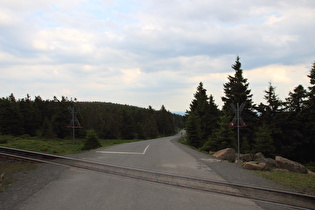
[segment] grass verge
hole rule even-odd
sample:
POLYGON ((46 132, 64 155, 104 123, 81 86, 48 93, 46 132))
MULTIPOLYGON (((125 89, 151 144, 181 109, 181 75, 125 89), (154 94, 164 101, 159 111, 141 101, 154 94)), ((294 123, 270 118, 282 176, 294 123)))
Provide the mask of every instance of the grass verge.
POLYGON ((267 172, 257 171, 258 174, 263 177, 274 181, 295 188, 298 192, 310 194, 315 195, 315 175, 309 174, 302 174, 284 171, 275 170, 271 170, 273 171, 267 172))
MULTIPOLYGON (((60 155, 65 155, 83 152, 85 152, 81 150, 84 144, 85 140, 86 139, 48 139, 48 140, 35 137, 20 137, 4 136, 0 136, 0 141, 5 139, 7 143, 1 144, 0 142, 0 146, 4 146, 7 147, 20 149, 33 151, 46 153, 60 155)), ((115 139, 113 140, 103 139, 99 139, 99 141, 103 147, 111 146, 117 144, 128 143, 138 141, 142 140, 119 140, 115 139)))

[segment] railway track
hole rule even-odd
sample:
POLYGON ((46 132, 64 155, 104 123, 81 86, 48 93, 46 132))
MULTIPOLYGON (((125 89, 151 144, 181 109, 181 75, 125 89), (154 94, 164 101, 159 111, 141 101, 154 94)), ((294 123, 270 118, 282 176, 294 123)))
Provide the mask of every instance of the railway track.
POLYGON ((146 181, 170 185, 179 187, 192 189, 238 197, 247 198, 255 201, 266 202, 297 209, 315 209, 315 196, 285 191, 243 185, 217 181, 170 174, 153 171, 132 168, 83 160, 62 156, 53 155, 4 147, 0 147, 0 156, 31 161, 35 162, 46 163, 63 166, 72 167, 95 171, 127 177, 146 181))

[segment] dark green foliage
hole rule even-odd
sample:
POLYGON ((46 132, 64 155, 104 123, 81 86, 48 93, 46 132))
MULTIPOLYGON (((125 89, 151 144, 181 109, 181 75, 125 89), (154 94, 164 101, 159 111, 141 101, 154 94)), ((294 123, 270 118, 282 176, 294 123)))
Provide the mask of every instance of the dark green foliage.
POLYGON ((183 117, 178 115, 173 114, 166 110, 163 105, 160 111, 153 110, 151 106, 148 109, 125 105, 97 102, 79 102, 70 100, 63 96, 60 101, 56 96, 51 100, 42 100, 41 96, 36 96, 34 101, 29 96, 17 101, 12 93, 8 98, 0 98, 0 134, 7 135, 5 134, 18 136, 24 134, 41 137, 48 139, 55 138, 59 138, 63 139, 72 137, 72 130, 67 127, 70 123, 72 117, 68 107, 74 107, 77 112, 77 117, 84 129, 76 129, 76 138, 84 138, 86 131, 93 128, 99 137, 105 139, 142 139, 155 138, 161 135, 170 135, 174 134, 177 127, 183 127, 183 117))
POLYGON ((207 140, 212 133, 213 133, 214 129, 218 127, 218 119, 220 115, 220 112, 215 103, 212 95, 208 98, 206 91, 207 90, 203 88, 203 84, 204 83, 200 82, 196 92, 194 95, 194 98, 190 105, 190 109, 187 113, 186 132, 187 130, 187 140, 188 144, 197 148, 201 147, 207 140))
MULTIPOLYGON (((223 110, 229 113, 231 113, 232 112, 230 106, 232 103, 236 105, 238 103, 240 104, 245 103, 246 105, 244 111, 245 112, 250 112, 253 107, 252 97, 251 90, 247 88, 249 88, 249 83, 248 83, 246 78, 243 77, 243 70, 241 69, 241 65, 239 56, 237 56, 237 58, 235 62, 236 63, 232 65, 232 68, 235 72, 234 77, 229 75, 228 78, 229 82, 228 82, 223 85, 224 86, 224 90, 225 96, 221 98, 224 103, 223 108, 223 110)), ((232 115, 234 114, 233 112, 232 115)))
MULTIPOLYGON (((247 79, 243 77, 243 70, 241 69, 241 65, 239 56, 238 55, 235 62, 236 63, 232 65, 232 69, 235 71, 234 76, 228 76, 228 82, 224 84, 224 90, 225 96, 222 97, 222 101, 224 102, 223 111, 230 119, 231 122, 236 113, 230 108, 232 103, 236 108, 238 103, 240 107, 244 102, 245 106, 241 114, 242 118, 246 124, 246 128, 242 129, 240 137, 241 147, 241 153, 248 152, 251 148, 252 143, 253 145, 253 140, 258 118, 255 111, 255 106, 252 100, 252 96, 247 79)), ((234 137, 237 139, 237 136, 234 137)))
POLYGON ((218 123, 219 125, 218 127, 210 137, 204 148, 211 151, 215 151, 220 150, 226 148, 232 148, 236 149, 237 142, 236 141, 236 136, 235 129, 231 127, 230 126, 230 117, 227 115, 222 115, 220 118, 218 123))
POLYGON ((87 131, 86 140, 82 149, 83 150, 87 150, 96 149, 102 146, 100 142, 99 143, 98 138, 96 132, 92 129, 87 131))
POLYGON ((257 152, 261 152, 265 155, 269 157, 274 156, 275 149, 271 132, 270 128, 265 124, 263 124, 263 125, 259 127, 255 134, 254 147, 254 151, 257 152))
POLYGON ((188 116, 186 124, 187 140, 187 144, 192 146, 196 148, 199 148, 201 145, 202 147, 201 140, 201 134, 200 125, 200 121, 196 115, 192 113, 188 115, 188 116))
POLYGON ((210 98, 210 103, 205 103, 208 99, 202 83, 199 84, 198 88, 186 117, 187 142, 192 145, 206 151, 214 151, 228 147, 236 148, 237 142, 237 130, 229 126, 236 113, 229 107, 232 102, 236 106, 237 103, 241 104, 245 102, 245 106, 241 116, 248 127, 240 128, 241 153, 254 152, 262 152, 267 156, 281 155, 293 160, 302 162, 315 161, 315 157, 314 153, 315 149, 315 63, 313 63, 309 76, 311 85, 306 90, 302 85, 298 85, 294 90, 289 92, 289 96, 284 102, 279 99, 276 93, 276 87, 269 83, 268 89, 264 91, 266 103, 262 103, 257 107, 253 104, 251 90, 248 89, 249 84, 243 76, 239 57, 237 57, 235 64, 231 66, 235 71, 234 76, 228 76, 228 82, 224 84, 224 90, 225 96, 221 98, 224 103, 222 110, 223 114, 218 121, 219 111, 212 112, 208 110, 215 110, 216 105, 211 109, 211 95, 210 98), (208 140, 204 144, 204 140, 206 136, 208 140), (208 119, 215 119, 212 121, 208 119))

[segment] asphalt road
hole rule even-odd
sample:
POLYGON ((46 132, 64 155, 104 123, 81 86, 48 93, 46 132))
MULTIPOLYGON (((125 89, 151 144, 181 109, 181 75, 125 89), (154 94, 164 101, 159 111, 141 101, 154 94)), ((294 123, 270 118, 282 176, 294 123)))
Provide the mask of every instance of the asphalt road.
MULTIPOLYGON (((250 200, 217 194, 181 188, 160 184, 143 181, 107 174, 72 168, 63 171, 61 177, 51 182, 32 196, 16 207, 19 209, 44 210, 57 209, 114 209, 135 209, 139 210, 144 209, 182 209, 243 209, 262 209, 257 204, 250 200)), ((81 154, 74 155, 74 157, 101 162, 108 163, 137 168, 203 178, 215 180, 226 180, 212 169, 197 158, 189 154, 171 140, 180 136, 178 136, 168 137, 145 141, 112 146, 81 154)), ((211 160, 210 155, 208 161, 217 161, 215 159, 211 160)))

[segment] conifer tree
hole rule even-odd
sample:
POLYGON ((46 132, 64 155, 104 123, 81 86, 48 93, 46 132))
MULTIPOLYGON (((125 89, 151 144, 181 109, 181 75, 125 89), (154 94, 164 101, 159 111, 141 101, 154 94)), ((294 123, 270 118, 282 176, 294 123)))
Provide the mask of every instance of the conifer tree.
POLYGON ((241 63, 238 55, 235 62, 231 67, 235 72, 234 76, 228 75, 228 82, 224 84, 224 90, 225 96, 222 97, 222 101, 224 102, 223 111, 226 115, 230 117, 231 122, 236 113, 230 108, 231 104, 237 105, 237 102, 240 106, 244 102, 245 106, 241 115, 242 118, 245 122, 248 127, 246 129, 242 129, 241 134, 242 132, 241 139, 241 152, 249 152, 250 148, 252 144, 252 140, 254 137, 254 132, 255 124, 257 120, 257 116, 254 111, 255 105, 253 104, 251 91, 249 88, 249 84, 246 78, 243 77, 243 71, 241 67, 241 63))
POLYGON ((231 113, 230 104, 235 104, 235 106, 238 102, 239 104, 246 103, 245 110, 251 110, 253 107, 252 97, 251 90, 247 88, 249 88, 249 83, 248 83, 246 78, 243 77, 243 71, 241 68, 240 58, 238 55, 235 62, 236 63, 231 66, 235 71, 234 77, 229 75, 228 78, 229 81, 222 86, 224 86, 224 90, 225 96, 222 97, 222 101, 224 102, 223 109, 223 110, 229 112, 227 113, 231 113))
POLYGON ((307 92, 302 85, 298 85, 293 91, 292 93, 290 90, 289 95, 289 96, 286 100, 286 104, 288 111, 296 113, 296 114, 301 112, 305 107, 305 103, 307 95, 307 92))
POLYGON ((213 134, 210 136, 207 142, 202 149, 206 151, 215 151, 226 148, 232 148, 236 149, 236 144, 237 146, 235 139, 236 133, 230 126, 230 118, 227 114, 223 114, 223 115, 219 117, 218 124, 218 128, 214 130, 213 134))
POLYGON ((303 157, 304 161, 306 160, 310 161, 315 161, 314 150, 315 152, 315 98, 315 61, 312 65, 312 67, 308 76, 310 79, 310 86, 308 87, 308 91, 307 95, 308 97, 306 102, 306 106, 303 112, 303 120, 305 125, 304 128, 303 134, 305 143, 300 148, 300 150, 303 150, 303 157))
MULTIPOLYGON (((212 94, 209 99, 207 95, 207 94, 202 82, 200 82, 197 88, 197 90, 192 101, 190 105, 190 109, 191 110, 187 111, 188 116, 193 115, 187 122, 191 123, 197 128, 198 132, 194 131, 194 133, 199 133, 198 138, 196 137, 195 136, 194 141, 199 141, 199 143, 194 145, 198 145, 201 146, 207 141, 213 130, 213 129, 217 127, 217 122, 219 115, 219 111, 216 105, 212 96, 212 94)), ((189 130, 187 131, 188 135, 187 134, 188 138, 190 137, 189 132, 191 131, 189 130)), ((188 127, 188 123, 186 126, 188 127)))
POLYGON ((260 114, 260 121, 258 129, 255 134, 254 150, 261 146, 256 145, 264 140, 260 140, 257 143, 257 135, 262 136, 268 131, 269 132, 276 151, 278 152, 281 151, 281 145, 283 141, 283 132, 282 127, 287 117, 283 112, 283 102, 281 101, 276 93, 276 87, 270 82, 267 90, 263 91, 265 92, 264 98, 266 101, 266 103, 261 103, 257 109, 260 114), (263 134, 261 133, 266 132, 263 134))
POLYGON ((253 147, 255 152, 261 152, 268 157, 270 157, 274 156, 275 148, 274 149, 273 139, 271 133, 271 129, 266 124, 262 124, 264 125, 260 126, 255 134, 255 139, 254 141, 255 143, 253 147))
POLYGON ((196 148, 199 148, 201 145, 202 147, 202 142, 200 126, 200 121, 198 117, 193 113, 190 113, 187 118, 186 125, 187 140, 187 144, 192 146, 196 148))

